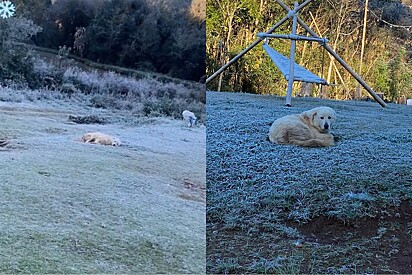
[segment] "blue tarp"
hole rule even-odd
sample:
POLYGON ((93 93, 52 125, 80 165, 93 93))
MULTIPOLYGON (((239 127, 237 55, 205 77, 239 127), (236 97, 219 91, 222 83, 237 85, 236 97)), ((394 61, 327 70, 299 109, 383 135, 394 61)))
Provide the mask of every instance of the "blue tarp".
MULTIPOLYGON (((284 56, 278 52, 273 49, 265 43, 263 46, 264 49, 268 54, 272 60, 284 76, 285 76, 286 80, 289 80, 290 63, 290 59, 284 56)), ((294 68, 294 81, 299 81, 313 83, 323 84, 328 85, 328 83, 323 79, 311 72, 299 65, 295 63, 294 68)))

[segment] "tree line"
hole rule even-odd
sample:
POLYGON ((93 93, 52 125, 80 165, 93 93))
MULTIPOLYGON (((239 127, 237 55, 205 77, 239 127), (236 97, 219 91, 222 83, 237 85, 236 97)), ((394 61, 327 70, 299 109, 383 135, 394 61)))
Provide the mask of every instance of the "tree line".
POLYGON ((205 74, 205 9, 202 1, 178 0, 173 1, 157 0, 13 0, 16 7, 16 15, 29 19, 42 30, 32 37, 32 42, 39 46, 57 49, 64 46, 71 48, 74 54, 102 63, 120 66, 147 71, 153 71, 174 77, 190 80, 199 81, 205 74))
MULTIPOLYGON (((360 57, 362 45, 365 7, 365 1, 351 0, 316 0, 299 13, 299 17, 305 21, 319 36, 329 38, 329 44, 375 91, 384 93, 386 99, 392 101, 401 96, 412 97, 412 11, 408 1, 392 0, 370 0, 368 7, 369 11, 366 26, 365 46, 362 67, 360 57)), ((207 44, 206 48, 207 74, 209 76, 224 64, 253 42, 256 38, 256 33, 266 31, 287 14, 275 1, 261 0, 207 0, 207 44)), ((259 44, 236 63, 224 72, 221 78, 217 77, 209 85, 209 89, 218 89, 256 93, 285 95, 287 83, 259 44)), ((324 52, 318 43, 297 41, 296 62, 335 85, 322 89, 315 87, 311 90, 312 95, 338 99, 350 99, 355 97, 358 84, 341 66, 324 52)), ((269 43, 272 47, 286 56, 289 56, 290 40, 271 39, 269 43)), ((286 35, 292 31, 290 20, 275 31, 286 35)), ((298 34, 308 35, 303 28, 298 27, 298 34)), ((294 1, 283 1, 292 8, 294 1)), ((295 90, 300 90, 300 84, 295 84, 295 90)))

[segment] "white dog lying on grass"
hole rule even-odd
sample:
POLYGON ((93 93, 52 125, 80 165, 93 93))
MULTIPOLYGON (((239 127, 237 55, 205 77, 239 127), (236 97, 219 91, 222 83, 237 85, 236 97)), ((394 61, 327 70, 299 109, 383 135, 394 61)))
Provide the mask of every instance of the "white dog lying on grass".
POLYGON ((106 145, 116 146, 120 146, 121 144, 120 140, 118 138, 110 136, 109 135, 97 132, 93 132, 91 133, 87 133, 82 136, 82 138, 83 142, 88 143, 92 143, 106 145))
POLYGON ((191 127, 195 125, 197 120, 197 118, 194 113, 187 110, 186 110, 182 112, 183 118, 188 124, 188 127, 191 127))
POLYGON ((330 131, 336 120, 336 114, 334 110, 328 107, 318 107, 299 114, 289 115, 275 120, 269 130, 269 141, 280 144, 291 144, 308 147, 322 147, 334 145, 334 138, 330 131))

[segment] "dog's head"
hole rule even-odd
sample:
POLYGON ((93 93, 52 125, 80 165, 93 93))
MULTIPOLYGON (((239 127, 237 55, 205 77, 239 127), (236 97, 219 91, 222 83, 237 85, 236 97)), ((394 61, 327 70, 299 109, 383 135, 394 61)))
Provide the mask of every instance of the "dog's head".
POLYGON ((120 139, 119 139, 115 137, 112 139, 112 146, 120 146, 121 144, 121 143, 120 139))
POLYGON ((325 133, 329 133, 332 126, 335 123, 336 119, 336 114, 334 110, 332 108, 328 107, 319 107, 312 109, 303 113, 305 119, 309 120, 310 123, 321 132, 325 133))
POLYGON ((191 125, 195 125, 197 121, 197 118, 195 117, 189 117, 189 120, 191 125))

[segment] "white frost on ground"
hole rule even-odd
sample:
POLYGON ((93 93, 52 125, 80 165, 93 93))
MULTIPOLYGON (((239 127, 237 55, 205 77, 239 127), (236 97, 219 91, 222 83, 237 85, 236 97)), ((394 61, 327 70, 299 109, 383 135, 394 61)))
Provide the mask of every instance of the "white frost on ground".
MULTIPOLYGON (((324 214, 346 218, 346 213, 340 210, 352 207, 348 200, 341 201, 342 196, 351 192, 357 194, 368 190, 378 206, 398 204, 402 199, 412 199, 410 188, 412 165, 411 147, 412 143, 412 107, 404 105, 388 104, 388 108, 383 108, 377 102, 324 100, 313 98, 293 98, 292 103, 293 107, 285 107, 284 98, 240 93, 227 93, 207 92, 207 99, 207 148, 207 178, 208 214, 216 213, 216 219, 228 223, 245 226, 242 222, 238 222, 233 216, 242 217, 240 206, 244 206, 250 215, 243 214, 244 219, 253 222, 258 215, 260 203, 282 192, 299 192, 295 190, 307 190, 304 199, 300 198, 292 207, 298 210, 280 213, 291 219, 306 221, 314 216, 324 214), (288 145, 279 145, 271 143, 267 140, 269 128, 275 119, 286 115, 297 114, 318 106, 330 106, 337 112, 337 121, 332 132, 340 138, 335 146, 324 148, 305 148, 288 145), (331 197, 322 204, 314 204, 315 197, 323 192, 331 197), (219 204, 223 199, 228 200, 219 207, 214 204, 219 204), (392 192, 383 192, 383 188, 389 188, 392 192)), ((373 215, 372 210, 367 209, 365 215, 373 215)))
POLYGON ((1 237, 0 270, 11 272, 67 273, 72 272, 91 273, 125 272, 142 273, 205 273, 205 170, 206 140, 204 127, 187 128, 184 121, 155 118, 136 126, 125 123, 99 125, 73 124, 68 119, 69 115, 85 115, 98 114, 115 117, 115 113, 61 101, 22 103, 0 102, 0 138, 7 137, 10 141, 9 145, 0 149, 0 223, 1 237), (119 137, 124 145, 119 147, 82 143, 80 139, 83 133, 97 131, 119 137))

